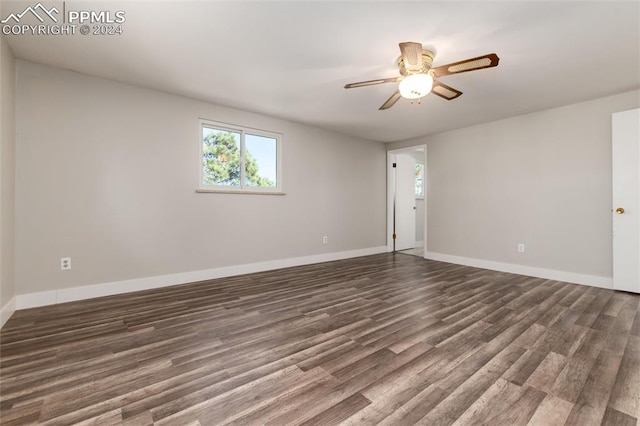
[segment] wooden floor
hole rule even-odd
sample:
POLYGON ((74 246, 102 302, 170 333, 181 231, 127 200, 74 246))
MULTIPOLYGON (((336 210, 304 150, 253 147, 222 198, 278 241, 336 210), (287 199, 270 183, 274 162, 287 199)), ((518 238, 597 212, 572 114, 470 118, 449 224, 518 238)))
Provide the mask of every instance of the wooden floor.
POLYGON ((453 265, 401 254, 385 254, 211 281, 15 312, 1 331, 0 381, 1 424, 41 424, 221 425, 226 424, 385 425, 562 425, 637 425, 640 414, 640 296, 613 291, 453 265))

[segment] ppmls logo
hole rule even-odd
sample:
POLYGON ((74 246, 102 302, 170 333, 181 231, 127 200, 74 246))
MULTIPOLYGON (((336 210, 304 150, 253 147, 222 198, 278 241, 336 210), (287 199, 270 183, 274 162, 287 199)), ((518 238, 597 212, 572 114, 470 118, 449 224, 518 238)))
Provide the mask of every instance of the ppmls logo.
POLYGON ((28 6, 21 12, 11 13, 0 21, 2 25, 2 34, 9 35, 75 35, 77 30, 81 35, 121 35, 123 31, 122 25, 126 19, 126 12, 122 10, 113 12, 108 10, 67 10, 64 0, 61 4, 62 14, 57 6, 48 8, 39 2, 34 6, 28 6))
POLYGON ((55 23, 59 22, 54 15, 55 12, 56 16, 60 11, 55 7, 53 7, 49 10, 40 3, 38 3, 35 7, 28 6, 23 12, 16 14, 12 13, 6 18, 0 22, 3 24, 7 24, 13 20, 17 25, 24 16, 29 14, 35 16, 41 23, 45 23, 45 19, 41 16, 46 16, 55 23))

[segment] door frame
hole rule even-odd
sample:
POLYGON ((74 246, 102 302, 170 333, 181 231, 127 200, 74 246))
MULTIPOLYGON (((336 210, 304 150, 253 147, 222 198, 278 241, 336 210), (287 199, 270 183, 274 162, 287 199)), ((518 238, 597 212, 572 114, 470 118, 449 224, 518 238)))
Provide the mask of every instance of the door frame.
POLYGON ((387 251, 392 253, 393 249, 393 240, 392 236, 394 227, 394 210, 395 184, 395 175, 393 167, 393 156, 404 153, 419 151, 423 152, 425 171, 424 201, 423 236, 423 258, 426 258, 427 251, 427 202, 427 181, 426 177, 427 173, 427 144, 413 146, 399 149, 387 150, 387 224, 386 229, 387 251))

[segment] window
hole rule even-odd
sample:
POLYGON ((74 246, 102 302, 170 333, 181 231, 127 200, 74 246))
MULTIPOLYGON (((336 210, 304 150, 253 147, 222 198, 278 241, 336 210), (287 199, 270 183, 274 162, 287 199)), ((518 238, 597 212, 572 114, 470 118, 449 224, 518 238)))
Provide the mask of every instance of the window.
POLYGON ((201 121, 200 143, 201 167, 199 190, 203 192, 211 191, 277 193, 281 191, 280 155, 281 135, 276 133, 205 121, 201 121))
POLYGON ((424 164, 416 163, 415 166, 415 197, 424 197, 424 164))

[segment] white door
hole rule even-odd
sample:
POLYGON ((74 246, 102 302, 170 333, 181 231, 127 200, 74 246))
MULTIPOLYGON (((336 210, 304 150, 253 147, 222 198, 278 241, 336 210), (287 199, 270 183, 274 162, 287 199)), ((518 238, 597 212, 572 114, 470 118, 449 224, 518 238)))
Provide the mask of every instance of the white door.
POLYGON ((613 289, 640 293, 640 143, 640 109, 636 109, 612 114, 612 133, 613 204, 612 208, 613 220, 613 289))
POLYGON ((396 242, 395 246, 396 250, 402 250, 414 248, 416 244, 415 239, 416 206, 415 201, 415 166, 416 162, 413 157, 407 154, 397 154, 395 160, 396 165, 395 180, 395 224, 396 242))

